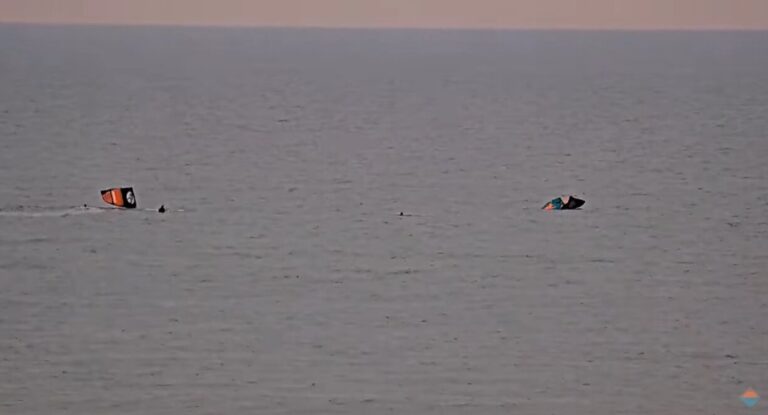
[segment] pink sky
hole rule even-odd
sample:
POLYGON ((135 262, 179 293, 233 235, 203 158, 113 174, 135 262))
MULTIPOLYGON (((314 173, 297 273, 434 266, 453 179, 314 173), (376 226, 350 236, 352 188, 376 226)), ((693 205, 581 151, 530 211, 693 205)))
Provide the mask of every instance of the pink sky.
POLYGON ((290 26, 361 27, 565 28, 636 29, 678 28, 683 29, 768 29, 768 0, 0 0, 0 21, 86 23, 290 26))

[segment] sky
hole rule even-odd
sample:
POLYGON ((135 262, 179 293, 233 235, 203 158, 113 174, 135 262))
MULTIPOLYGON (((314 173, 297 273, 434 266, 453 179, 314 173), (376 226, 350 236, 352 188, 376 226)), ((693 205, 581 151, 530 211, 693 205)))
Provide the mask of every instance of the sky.
POLYGON ((360 27, 488 28, 562 28, 617 29, 768 29, 768 0, 0 0, 0 21, 9 22, 139 24, 268 26, 360 27))

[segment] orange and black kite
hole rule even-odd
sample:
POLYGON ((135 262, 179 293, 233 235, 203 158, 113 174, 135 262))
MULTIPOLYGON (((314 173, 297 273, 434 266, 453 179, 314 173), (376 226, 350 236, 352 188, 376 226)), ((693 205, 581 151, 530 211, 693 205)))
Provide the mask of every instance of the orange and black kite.
POLYGON ((102 199, 107 203, 121 208, 132 209, 137 207, 135 195, 132 187, 123 187, 121 188, 114 188, 103 190, 101 192, 102 199))

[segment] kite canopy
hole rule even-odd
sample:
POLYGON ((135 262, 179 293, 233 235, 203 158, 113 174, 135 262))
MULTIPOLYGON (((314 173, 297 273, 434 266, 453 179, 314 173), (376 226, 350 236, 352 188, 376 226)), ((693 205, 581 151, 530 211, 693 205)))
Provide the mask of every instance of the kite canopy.
POLYGON ((135 195, 132 187, 126 187, 118 188, 120 187, 103 190, 101 190, 102 199, 108 204, 123 208, 132 209, 137 207, 135 195))
POLYGON ((569 195, 569 196, 558 197, 558 198, 552 200, 542 207, 542 209, 547 210, 568 210, 577 209, 584 205, 585 201, 569 195))

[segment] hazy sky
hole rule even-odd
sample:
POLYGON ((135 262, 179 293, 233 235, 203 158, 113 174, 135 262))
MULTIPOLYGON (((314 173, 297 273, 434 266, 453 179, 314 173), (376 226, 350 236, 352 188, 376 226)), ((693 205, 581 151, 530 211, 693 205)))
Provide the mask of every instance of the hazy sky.
POLYGON ((768 0, 0 0, 0 21, 115 23, 300 26, 362 27, 453 27, 536 28, 617 28, 621 29, 686 28, 723 28, 768 29, 768 0))

